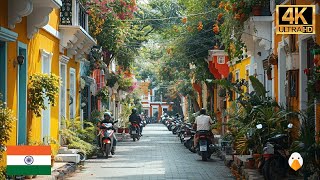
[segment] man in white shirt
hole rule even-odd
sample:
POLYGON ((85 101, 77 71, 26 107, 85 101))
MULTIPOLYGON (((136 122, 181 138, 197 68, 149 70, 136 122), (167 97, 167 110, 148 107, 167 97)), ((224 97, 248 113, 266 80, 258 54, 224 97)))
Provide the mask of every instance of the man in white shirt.
POLYGON ((196 129, 197 133, 194 137, 194 146, 193 148, 195 149, 197 145, 199 137, 199 136, 198 132, 202 130, 210 131, 209 132, 210 134, 211 126, 213 123, 213 122, 210 116, 206 115, 206 109, 202 108, 200 111, 200 115, 195 119, 194 126, 196 126, 196 129))

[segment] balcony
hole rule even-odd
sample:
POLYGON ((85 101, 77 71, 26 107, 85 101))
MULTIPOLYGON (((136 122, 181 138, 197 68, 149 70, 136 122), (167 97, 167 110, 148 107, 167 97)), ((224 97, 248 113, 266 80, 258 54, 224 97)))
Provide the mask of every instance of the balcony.
POLYGON ((89 53, 92 46, 97 45, 96 41, 92 38, 88 32, 89 31, 88 20, 88 15, 83 5, 77 0, 63 0, 60 15, 60 24, 59 28, 61 32, 62 36, 61 43, 62 46, 60 50, 62 53, 64 49, 67 49, 68 54, 69 58, 75 55, 76 61, 80 61, 85 57, 84 55, 89 53))
POLYGON ((8 3, 8 25, 10 29, 14 29, 16 24, 21 22, 23 17, 27 17, 27 36, 30 40, 32 38, 34 34, 38 32, 40 28, 41 28, 48 24, 49 20, 49 14, 53 11, 51 10, 60 8, 62 4, 61 0, 9 0, 8 3))

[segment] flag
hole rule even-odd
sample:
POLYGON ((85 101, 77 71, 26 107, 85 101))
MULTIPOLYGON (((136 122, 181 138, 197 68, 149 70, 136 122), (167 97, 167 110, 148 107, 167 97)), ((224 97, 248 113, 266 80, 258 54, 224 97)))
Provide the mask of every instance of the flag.
POLYGON ((7 149, 7 168, 6 170, 8 175, 50 175, 51 173, 51 147, 49 146, 8 146, 7 149))

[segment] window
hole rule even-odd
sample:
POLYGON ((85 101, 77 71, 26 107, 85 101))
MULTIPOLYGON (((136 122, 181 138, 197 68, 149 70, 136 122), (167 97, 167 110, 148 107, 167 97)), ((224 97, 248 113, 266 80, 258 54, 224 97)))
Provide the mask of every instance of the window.
POLYGON ((218 61, 218 64, 225 64, 225 56, 219 56, 217 57, 218 61))
POLYGON ((287 71, 287 80, 288 80, 287 95, 289 97, 298 97, 298 82, 299 70, 289 70, 291 71, 287 71))
MULTIPOLYGON (((44 102, 44 103, 47 108, 47 109, 42 111, 42 132, 41 137, 44 143, 47 143, 48 139, 46 138, 50 137, 51 115, 51 106, 50 106, 48 98, 46 98, 44 102)), ((51 63, 52 55, 54 54, 44 51, 46 50, 41 50, 42 68, 42 73, 47 74, 51 74, 51 63)))
POLYGON ((60 124, 60 129, 62 124, 63 125, 61 122, 61 118, 67 118, 67 112, 66 114, 67 104, 67 64, 69 60, 69 57, 65 56, 61 56, 59 57, 60 63, 60 76, 61 80, 60 93, 60 118, 59 116, 60 124))
POLYGON ((75 118, 76 114, 76 73, 75 69, 71 68, 70 69, 70 88, 69 86, 70 101, 69 105, 70 105, 69 109, 70 113, 69 112, 70 119, 75 118))

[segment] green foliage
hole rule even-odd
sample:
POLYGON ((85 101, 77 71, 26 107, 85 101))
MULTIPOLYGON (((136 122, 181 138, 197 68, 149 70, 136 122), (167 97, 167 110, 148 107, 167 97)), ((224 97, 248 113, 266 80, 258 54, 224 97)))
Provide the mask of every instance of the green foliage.
POLYGON ((109 96, 109 91, 108 86, 105 86, 99 90, 96 96, 101 98, 101 101, 104 103, 108 100, 109 96))
POLYGON ((45 99, 47 98, 49 102, 50 105, 54 106, 56 102, 56 98, 59 92, 60 81, 59 77, 53 74, 48 74, 36 73, 31 76, 30 77, 28 87, 28 105, 29 109, 33 111, 37 117, 38 117, 42 116, 41 115, 42 110, 48 109, 47 108, 45 104, 45 99))
MULTIPOLYGON (((300 135, 298 140, 292 143, 291 150, 291 152, 298 152, 302 155, 304 162, 302 169, 300 172, 305 178, 312 179, 316 179, 311 177, 319 177, 320 171, 320 142, 316 142, 315 137, 315 123, 314 118, 315 120, 314 104, 311 104, 306 110, 302 111, 299 113, 301 124, 300 135)), ((320 136, 320 133, 317 135, 320 136)))
POLYGON ((0 179, 4 179, 3 180, 7 179, 6 174, 6 168, 4 167, 0 167, 0 179))
MULTIPOLYGON (((2 161, 2 154, 5 150, 5 144, 10 138, 10 134, 14 125, 14 123, 16 120, 15 116, 12 110, 6 107, 6 105, 0 100, 0 161, 2 161)), ((1 169, 0 171, 0 179, 1 177, 1 169)), ((0 99, 2 95, 0 93, 0 99)))
POLYGON ((88 156, 92 156, 96 151, 94 146, 92 145, 95 140, 96 136, 95 134, 96 132, 95 126, 90 122, 85 122, 83 128, 79 118, 75 118, 77 119, 64 119, 63 121, 65 122, 66 126, 65 128, 61 130, 62 139, 64 143, 68 145, 68 148, 72 148, 79 149, 83 152, 88 156))
POLYGON ((122 73, 119 77, 118 82, 119 86, 119 90, 128 91, 131 86, 133 85, 133 81, 132 78, 128 77, 125 77, 122 73))
POLYGON ((112 88, 120 78, 120 76, 116 74, 112 73, 109 73, 111 74, 108 74, 107 81, 106 85, 112 88))
POLYGON ((93 110, 91 113, 91 118, 93 122, 93 123, 97 123, 99 120, 100 122, 100 120, 103 116, 103 112, 97 110, 93 110))
POLYGON ((253 76, 249 76, 249 78, 251 82, 252 86, 254 89, 254 90, 258 96, 263 97, 265 97, 267 92, 266 91, 263 85, 257 78, 253 76))

